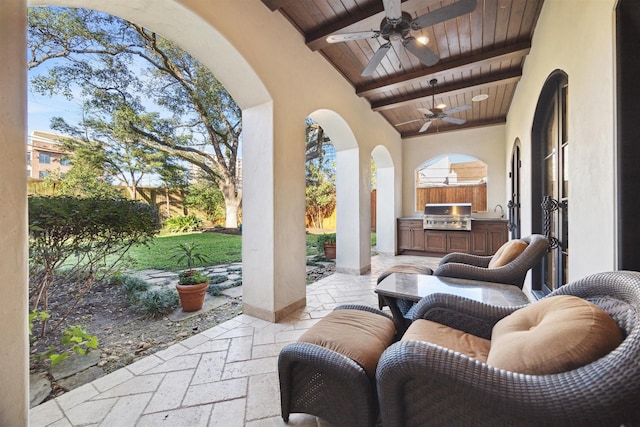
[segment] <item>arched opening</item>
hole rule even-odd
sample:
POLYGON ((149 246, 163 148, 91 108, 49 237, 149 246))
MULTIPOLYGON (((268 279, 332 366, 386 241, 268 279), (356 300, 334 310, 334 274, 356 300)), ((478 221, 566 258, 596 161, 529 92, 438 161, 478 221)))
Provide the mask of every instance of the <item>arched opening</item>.
POLYGON ((516 137, 512 150, 509 175, 510 187, 510 198, 507 204, 509 221, 508 228, 511 234, 511 239, 517 239, 521 237, 521 201, 520 197, 521 187, 521 147, 520 140, 516 137))
POLYGON ((430 159, 418 166, 415 171, 415 211, 420 212, 424 211, 425 204, 434 203, 471 203, 473 211, 487 211, 487 185, 488 167, 486 163, 472 156, 461 154, 455 154, 451 153, 438 156, 430 159))
POLYGON ((320 109, 313 112, 308 116, 322 127, 334 145, 336 153, 336 233, 337 247, 336 270, 340 272, 354 274, 362 274, 370 270, 370 209, 361 205, 361 195, 365 191, 370 194, 369 183, 363 183, 360 176, 360 170, 370 170, 369 159, 362 159, 355 136, 347 123, 340 115, 333 111, 325 109, 320 109))
POLYGON ((395 214, 393 201, 395 200, 394 181, 395 170, 391 156, 388 150, 382 146, 376 146, 372 151, 371 155, 376 167, 376 219, 375 223, 376 231, 376 245, 378 253, 387 254, 395 254, 396 249, 395 238, 395 214))
POLYGON ((568 282, 569 238, 569 137, 567 117, 568 95, 568 75, 562 71, 558 70, 549 76, 543 87, 537 104, 532 127, 532 203, 532 232, 546 234, 550 241, 551 249, 543 260, 542 265, 532 270, 532 291, 541 295, 552 291, 568 282))

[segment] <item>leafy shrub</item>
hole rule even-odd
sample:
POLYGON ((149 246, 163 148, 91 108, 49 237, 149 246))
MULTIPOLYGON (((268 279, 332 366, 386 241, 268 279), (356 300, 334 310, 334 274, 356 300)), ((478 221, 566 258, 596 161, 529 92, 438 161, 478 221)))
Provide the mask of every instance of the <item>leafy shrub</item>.
POLYGON ((203 283, 209 281, 209 276, 197 270, 187 270, 179 273, 178 278, 178 284, 183 285, 195 285, 203 283))
POLYGON ((131 276, 123 276, 120 283, 121 288, 124 292, 130 302, 134 303, 138 301, 141 294, 145 292, 149 289, 149 283, 137 277, 131 276))
MULTIPOLYGON (((77 287, 72 304, 55 327, 63 321, 95 281, 105 277, 117 269, 122 262, 127 251, 135 244, 146 244, 151 241, 159 229, 160 224, 158 212, 154 207, 137 201, 121 199, 78 198, 67 196, 30 196, 28 202, 30 243, 29 247, 30 269, 34 277, 40 277, 34 283, 32 309, 47 311, 48 292, 53 285, 59 283, 55 280, 57 272, 63 264, 74 276, 81 278, 82 286, 77 287), (113 254, 112 261, 107 261, 113 254)), ((46 334, 46 321, 43 321, 41 336, 46 334)))
POLYGON ((210 284, 217 284, 222 283, 228 280, 227 276, 223 275, 215 275, 210 277, 210 284))
MULTIPOLYGON (((53 346, 49 346, 44 352, 37 354, 38 358, 48 358, 51 362, 52 367, 66 359, 72 352, 77 354, 84 355, 91 349, 95 349, 99 346, 97 336, 88 334, 82 326, 78 325, 74 325, 64 331, 61 338, 61 343, 67 348, 61 353, 55 353, 53 346)), ((29 335, 32 335, 34 321, 46 322, 50 317, 47 312, 33 310, 28 317, 28 323, 29 335)))
POLYGON ((202 220, 196 216, 192 215, 184 216, 175 216, 170 218, 165 221, 164 226, 166 230, 173 233, 188 232, 198 230, 202 225, 202 220))
MULTIPOLYGON (((213 284, 210 281, 210 285, 207 289, 207 293, 213 296, 218 296, 222 294, 222 291, 228 289, 242 285, 242 281, 243 280, 239 279, 237 281, 224 285, 219 284, 222 282, 218 282, 218 284, 213 284)), ((216 276, 219 277, 225 277, 225 281, 226 280, 226 276, 216 276)))
POLYGON ((178 306, 179 300, 177 292, 172 288, 160 288, 146 291, 139 294, 136 306, 145 314, 152 317, 158 317, 170 313, 178 306))
POLYGON ((202 212, 206 215, 207 219, 213 222, 224 222, 226 213, 224 197, 221 191, 215 183, 203 181, 189 186, 185 198, 185 206, 189 208, 193 208, 202 212))

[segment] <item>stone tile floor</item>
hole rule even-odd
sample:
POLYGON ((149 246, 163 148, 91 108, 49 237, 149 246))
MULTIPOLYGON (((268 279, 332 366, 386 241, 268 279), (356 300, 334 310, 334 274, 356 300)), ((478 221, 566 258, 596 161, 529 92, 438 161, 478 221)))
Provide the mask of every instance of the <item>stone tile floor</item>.
MULTIPOLYGON (((239 316, 40 405, 30 410, 30 426, 38 426, 185 426, 286 426, 280 415, 279 388, 277 370, 277 357, 282 346, 294 341, 312 325, 338 305, 352 302, 377 307, 377 296, 374 291, 377 276, 385 268, 396 263, 420 263, 432 267, 437 266, 438 258, 376 255, 372 259, 372 270, 370 274, 358 276, 336 273, 307 287, 307 306, 277 324, 244 315, 239 316)), ((329 427, 328 423, 310 415, 292 414, 288 426, 329 427)))

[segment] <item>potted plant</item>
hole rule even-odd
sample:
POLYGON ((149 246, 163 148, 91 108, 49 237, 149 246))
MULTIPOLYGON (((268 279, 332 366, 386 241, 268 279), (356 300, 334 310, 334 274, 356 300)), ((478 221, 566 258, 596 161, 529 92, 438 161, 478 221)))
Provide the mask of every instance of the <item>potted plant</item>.
POLYGON ((318 236, 317 243, 318 250, 323 249, 325 258, 330 259, 336 259, 336 233, 324 233, 318 236))
POLYGON ((209 283, 209 277, 200 271, 193 269, 199 263, 201 264, 207 261, 207 257, 198 251, 200 247, 194 243, 182 243, 178 245, 178 252, 170 258, 177 258, 177 262, 185 264, 186 269, 179 273, 178 280, 177 289, 183 310, 187 312, 200 310, 203 306, 207 288, 209 283))

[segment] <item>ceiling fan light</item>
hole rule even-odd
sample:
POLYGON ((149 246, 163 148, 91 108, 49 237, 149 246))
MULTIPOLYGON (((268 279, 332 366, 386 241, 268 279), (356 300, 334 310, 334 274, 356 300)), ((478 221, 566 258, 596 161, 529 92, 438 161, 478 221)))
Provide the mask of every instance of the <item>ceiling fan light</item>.
POLYGON ((442 103, 437 105, 436 104, 436 108, 440 109, 444 109, 448 106, 447 105, 442 103))
POLYGON ((416 38, 417 42, 421 44, 422 45, 427 45, 429 41, 429 39, 428 37, 424 35, 421 35, 416 38))
POLYGON ((474 102, 478 102, 486 100, 489 96, 486 94, 481 94, 473 97, 472 100, 474 102))

